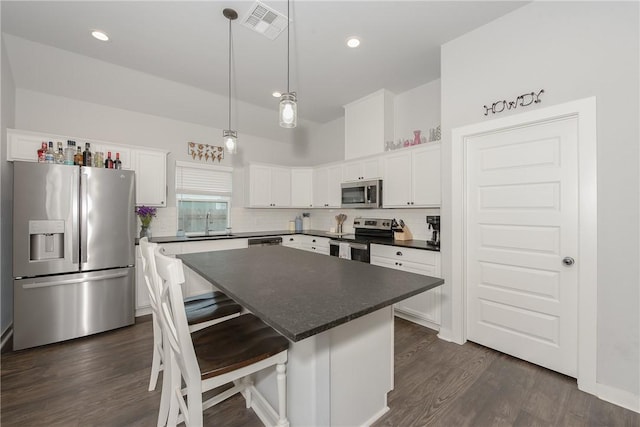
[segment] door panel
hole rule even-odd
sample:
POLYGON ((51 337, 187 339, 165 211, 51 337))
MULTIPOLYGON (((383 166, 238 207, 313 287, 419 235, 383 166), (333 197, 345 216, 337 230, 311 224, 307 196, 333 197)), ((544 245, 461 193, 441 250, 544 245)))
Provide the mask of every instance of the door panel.
POLYGON ((467 327, 468 339, 574 377, 577 373, 577 269, 573 266, 563 266, 562 259, 566 256, 577 258, 578 236, 578 215, 577 122, 575 118, 567 118, 471 137, 466 140, 467 160, 467 310, 467 327))
POLYGON ((86 220, 86 225, 82 226, 81 235, 81 246, 82 270, 86 271, 114 267, 130 266, 135 264, 135 248, 134 244, 136 227, 134 207, 135 203, 135 193, 134 172, 122 170, 91 168, 81 168, 81 211, 82 221, 86 220))
POLYGON ((20 162, 15 162, 14 169, 13 254, 13 277, 29 277, 41 275, 74 272, 79 271, 78 214, 78 169, 64 165, 20 162), (54 239, 58 240, 54 248, 52 244, 54 239))
POLYGON ((14 350, 37 346, 84 336, 132 324, 134 323, 134 304, 135 268, 129 268, 18 280, 14 280, 14 335, 13 340, 14 350))

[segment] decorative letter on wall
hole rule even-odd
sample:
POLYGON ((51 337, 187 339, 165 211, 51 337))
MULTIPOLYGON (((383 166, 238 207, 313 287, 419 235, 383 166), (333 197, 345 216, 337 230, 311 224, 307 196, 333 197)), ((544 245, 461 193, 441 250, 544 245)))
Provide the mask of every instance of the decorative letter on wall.
POLYGON ((490 112, 494 114, 499 113, 505 110, 515 109, 519 106, 521 107, 525 107, 535 103, 541 103, 540 96, 543 92, 544 94, 544 89, 542 89, 537 93, 533 92, 524 94, 519 96, 513 101, 509 101, 503 100, 494 102, 489 108, 486 104, 483 107, 485 111, 484 114, 486 117, 490 112))

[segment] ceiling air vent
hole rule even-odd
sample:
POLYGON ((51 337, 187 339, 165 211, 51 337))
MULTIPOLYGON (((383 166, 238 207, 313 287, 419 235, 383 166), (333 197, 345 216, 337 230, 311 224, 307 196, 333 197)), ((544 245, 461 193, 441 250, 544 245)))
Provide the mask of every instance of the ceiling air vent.
POLYGON ((273 40, 287 27, 287 17, 267 6, 259 1, 256 1, 247 12, 242 21, 243 25, 259 33, 272 40, 273 40))

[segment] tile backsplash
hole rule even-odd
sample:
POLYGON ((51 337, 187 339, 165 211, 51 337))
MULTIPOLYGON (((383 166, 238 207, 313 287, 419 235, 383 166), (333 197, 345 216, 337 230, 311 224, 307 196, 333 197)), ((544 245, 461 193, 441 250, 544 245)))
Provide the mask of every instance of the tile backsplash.
MULTIPOLYGON (((377 218, 402 219, 412 232, 415 240, 427 240, 431 235, 427 232, 426 215, 440 215, 440 208, 423 209, 419 208, 413 209, 265 209, 250 209, 242 207, 231 207, 231 225, 233 232, 274 231, 288 230, 290 220, 294 220, 296 216, 300 215, 304 212, 310 212, 310 225, 312 229, 327 231, 336 226, 335 216, 341 213, 348 215, 342 230, 347 233, 354 233, 353 220, 356 216, 377 218)), ((158 208, 157 217, 153 220, 151 228, 153 236, 159 237, 176 235, 177 227, 177 211, 175 207, 158 208)))

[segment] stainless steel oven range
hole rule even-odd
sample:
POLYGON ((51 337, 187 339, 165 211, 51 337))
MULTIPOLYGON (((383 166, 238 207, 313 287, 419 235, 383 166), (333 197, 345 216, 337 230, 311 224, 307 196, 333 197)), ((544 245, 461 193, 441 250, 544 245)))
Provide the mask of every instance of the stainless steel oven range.
POLYGON ((330 241, 330 255, 352 260, 369 263, 370 261, 370 253, 369 246, 372 241, 380 241, 393 240, 393 231, 394 221, 391 219, 382 219, 358 217, 354 219, 355 234, 343 234, 330 241))

